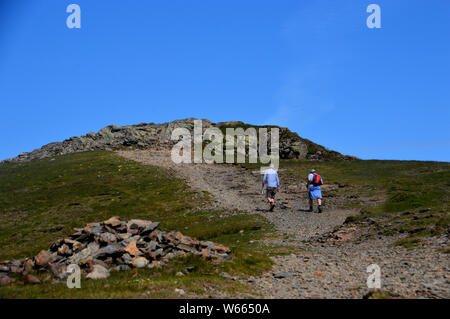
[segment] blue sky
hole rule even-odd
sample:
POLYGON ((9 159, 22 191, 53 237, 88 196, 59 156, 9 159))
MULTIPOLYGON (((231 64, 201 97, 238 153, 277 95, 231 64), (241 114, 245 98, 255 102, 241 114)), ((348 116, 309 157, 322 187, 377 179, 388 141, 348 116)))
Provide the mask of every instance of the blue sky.
POLYGON ((289 127, 301 136, 340 152, 364 158, 450 161, 449 109, 450 105, 450 1, 375 0, 371 1, 270 1, 258 0, 198 1, 38 0, 0 0, 0 159, 8 158, 52 142, 98 130, 110 124, 123 125, 144 122, 164 122, 188 117, 207 118, 213 121, 239 120, 254 124, 275 124, 289 127), (71 2, 81 6, 82 29, 68 29, 66 8, 71 2), (371 2, 381 6, 381 29, 368 29, 366 8, 371 2))

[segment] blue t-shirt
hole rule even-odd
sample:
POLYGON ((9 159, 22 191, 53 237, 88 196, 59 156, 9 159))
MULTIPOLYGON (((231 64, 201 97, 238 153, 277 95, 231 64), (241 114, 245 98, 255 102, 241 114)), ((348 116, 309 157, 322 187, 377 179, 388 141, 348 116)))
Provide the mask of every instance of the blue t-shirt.
POLYGON ((265 173, 262 182, 263 185, 267 184, 267 187, 271 187, 276 188, 280 186, 279 178, 277 172, 273 169, 269 169, 265 171, 265 173))

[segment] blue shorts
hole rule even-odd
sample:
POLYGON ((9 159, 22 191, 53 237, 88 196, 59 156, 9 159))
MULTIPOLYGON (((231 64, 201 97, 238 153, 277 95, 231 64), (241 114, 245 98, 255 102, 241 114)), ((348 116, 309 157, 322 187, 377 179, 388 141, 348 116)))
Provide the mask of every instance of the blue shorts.
POLYGON ((310 185, 309 192, 309 197, 312 199, 322 199, 322 196, 321 189, 319 185, 318 186, 310 185))

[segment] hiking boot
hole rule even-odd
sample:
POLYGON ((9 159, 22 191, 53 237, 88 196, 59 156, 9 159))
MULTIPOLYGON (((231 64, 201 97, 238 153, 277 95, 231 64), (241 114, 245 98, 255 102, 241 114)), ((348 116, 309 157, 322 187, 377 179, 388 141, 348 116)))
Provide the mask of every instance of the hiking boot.
POLYGON ((272 212, 275 206, 275 204, 271 204, 269 211, 272 212))
POLYGON ((311 206, 310 205, 309 210, 306 211, 308 212, 313 212, 313 207, 311 206))
POLYGON ((322 213, 322 206, 318 206, 318 213, 322 213))

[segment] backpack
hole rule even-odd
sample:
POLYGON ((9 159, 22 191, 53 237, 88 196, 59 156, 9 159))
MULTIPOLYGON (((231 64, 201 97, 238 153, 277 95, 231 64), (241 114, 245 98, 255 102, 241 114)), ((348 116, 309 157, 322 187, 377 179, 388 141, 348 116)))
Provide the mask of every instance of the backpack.
POLYGON ((313 177, 311 183, 312 184, 315 186, 323 185, 323 181, 320 175, 318 174, 313 174, 313 177))

